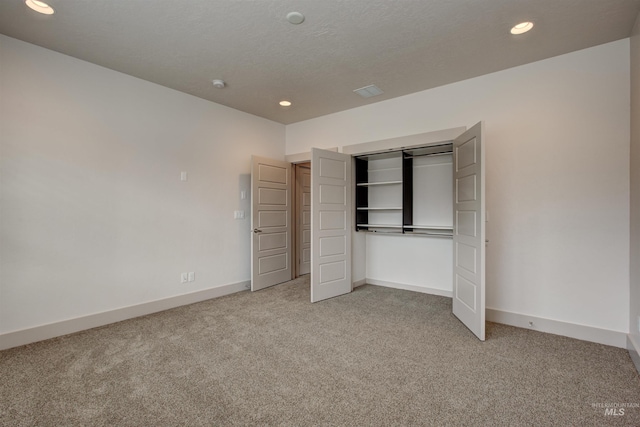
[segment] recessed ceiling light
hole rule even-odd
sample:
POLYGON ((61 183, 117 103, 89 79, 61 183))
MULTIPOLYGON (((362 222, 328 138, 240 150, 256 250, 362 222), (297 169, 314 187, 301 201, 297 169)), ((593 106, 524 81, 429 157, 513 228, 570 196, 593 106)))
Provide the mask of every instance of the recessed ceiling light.
POLYGON ((529 31, 533 28, 534 24, 531 22, 523 22, 514 26, 511 30, 511 34, 512 34, 516 35, 525 33, 529 31))
POLYGON ((43 14, 50 15, 54 13, 54 9, 46 3, 42 1, 36 0, 25 0, 25 4, 30 8, 35 11, 43 14))
POLYGON ((304 22, 305 18, 303 14, 299 12, 291 12, 287 14, 286 19, 292 24, 296 25, 300 24, 304 22))
POLYGON ((289 101, 287 100, 283 100, 279 102, 279 105, 283 107, 288 107, 292 105, 293 104, 289 101))

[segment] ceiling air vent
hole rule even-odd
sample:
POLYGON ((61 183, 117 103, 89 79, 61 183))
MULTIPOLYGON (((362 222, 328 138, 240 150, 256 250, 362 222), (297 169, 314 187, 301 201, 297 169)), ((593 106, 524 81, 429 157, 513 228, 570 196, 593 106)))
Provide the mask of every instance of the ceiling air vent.
POLYGON ((364 98, 367 98, 379 95, 383 93, 381 89, 374 85, 370 85, 354 90, 353 92, 357 93, 359 95, 364 98))

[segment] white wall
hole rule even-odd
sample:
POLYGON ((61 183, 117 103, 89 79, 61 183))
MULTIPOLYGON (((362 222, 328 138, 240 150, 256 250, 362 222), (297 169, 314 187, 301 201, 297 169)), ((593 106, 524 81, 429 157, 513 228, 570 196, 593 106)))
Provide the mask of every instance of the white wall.
POLYGON ((250 154, 284 158, 284 126, 35 46, 0 35, 0 147, 1 153, 0 334, 243 281, 250 279, 249 220, 233 220, 233 210, 249 210, 249 200, 240 200, 240 189, 250 190, 250 154), (180 272, 196 272, 196 282, 180 284, 180 272), (188 182, 180 182, 180 171, 188 171, 188 182))
POLYGON ((631 219, 630 269, 630 333, 635 336, 635 340, 640 346, 640 331, 638 326, 640 313, 640 15, 639 13, 630 43, 631 65, 631 159, 630 163, 631 177, 631 219))
MULTIPOLYGON (((342 146, 461 126, 470 126, 481 120, 486 124, 487 208, 489 212, 487 262, 487 306, 493 309, 626 333, 628 329, 629 305, 629 39, 615 42, 445 86, 287 126, 287 153, 305 152, 312 147, 342 146)), ((367 274, 385 271, 389 277, 400 277, 410 285, 425 286, 425 267, 416 260, 417 245, 426 248, 432 243, 417 243, 417 238, 395 238, 380 246, 377 237, 367 239, 367 263, 377 263, 375 268, 367 267, 367 274), (415 268, 410 272, 400 270, 398 260, 411 260, 415 268)))

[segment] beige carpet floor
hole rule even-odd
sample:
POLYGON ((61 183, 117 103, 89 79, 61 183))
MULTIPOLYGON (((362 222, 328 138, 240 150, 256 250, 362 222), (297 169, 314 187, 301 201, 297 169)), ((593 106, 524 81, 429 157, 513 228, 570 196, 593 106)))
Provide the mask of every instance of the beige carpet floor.
POLYGON ((307 426, 577 426, 640 425, 640 408, 626 408, 623 415, 606 415, 602 404, 640 403, 640 380, 626 350, 489 322, 487 342, 479 342, 451 313, 451 299, 368 285, 356 289, 352 294, 310 305, 307 277, 255 293, 244 292, 63 337, 0 352, 0 426, 243 426, 262 425, 307 426))

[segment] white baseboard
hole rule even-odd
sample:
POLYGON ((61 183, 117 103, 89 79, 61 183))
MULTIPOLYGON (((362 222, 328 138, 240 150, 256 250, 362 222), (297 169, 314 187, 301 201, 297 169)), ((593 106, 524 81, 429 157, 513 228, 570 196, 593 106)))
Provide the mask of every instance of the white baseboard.
POLYGON ((627 337, 627 348, 637 371, 640 373, 640 336, 636 335, 628 334, 627 337))
POLYGON ((380 280, 367 278, 365 279, 366 283, 374 285, 417 292, 448 297, 451 298, 452 296, 452 291, 445 290, 441 289, 418 286, 414 285, 404 284, 380 280))
MULTIPOLYGON (((566 322, 533 316, 486 308, 486 320, 497 323, 559 335, 582 340, 623 348, 628 348, 627 333, 566 322), (534 326, 529 326, 532 321, 534 326)), ((366 283, 382 286, 431 294, 443 296, 452 297, 452 291, 402 284, 367 278, 366 283)), ((636 351, 637 361, 633 359, 640 373, 640 335, 634 342, 636 351)))
POLYGON ((7 333, 0 335, 0 350, 2 350, 77 332, 129 319, 170 309, 227 295, 249 289, 251 281, 244 281, 199 291, 112 310, 26 329, 7 333))
POLYGON ((352 283, 352 289, 356 289, 355 288, 366 284, 367 283, 366 279, 360 279, 362 280, 358 280, 352 283))
MULTIPOLYGON (((3 350, 85 330, 186 305, 220 297, 249 289, 250 281, 235 283, 122 308, 3 334, 0 335, 0 350, 3 350)), ((488 321, 565 336, 592 342, 628 349, 637 369, 640 371, 640 338, 626 333, 598 328, 487 308, 485 317, 488 321), (533 322, 533 327, 529 326, 529 322, 533 322)), ((354 288, 365 284, 369 284, 448 297, 452 297, 452 291, 390 282, 374 279, 363 279, 353 283, 354 288)))
POLYGON ((504 324, 573 338, 622 348, 627 348, 627 334, 624 332, 602 329, 594 327, 560 321, 488 308, 486 310, 486 320, 492 322, 504 324), (532 321, 533 326, 529 325, 532 321))

